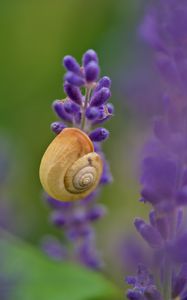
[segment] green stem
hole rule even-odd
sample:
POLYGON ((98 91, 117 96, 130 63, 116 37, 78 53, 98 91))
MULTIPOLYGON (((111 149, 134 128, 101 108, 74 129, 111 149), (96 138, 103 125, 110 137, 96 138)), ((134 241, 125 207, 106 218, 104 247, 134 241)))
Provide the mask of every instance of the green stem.
POLYGON ((86 111, 90 96, 91 92, 91 88, 89 87, 87 87, 85 93, 85 100, 82 112, 81 128, 83 131, 85 124, 85 119, 86 121, 85 115, 86 111))

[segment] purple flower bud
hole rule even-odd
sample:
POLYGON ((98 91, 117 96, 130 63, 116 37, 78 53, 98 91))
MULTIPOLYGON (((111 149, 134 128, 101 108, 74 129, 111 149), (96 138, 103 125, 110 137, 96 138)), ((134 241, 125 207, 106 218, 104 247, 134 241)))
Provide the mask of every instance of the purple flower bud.
POLYGON ((85 67, 89 62, 94 61, 97 63, 98 63, 98 58, 96 52, 94 50, 90 49, 91 50, 87 50, 83 56, 83 66, 85 67))
POLYGON ((53 122, 51 125, 51 129, 54 133, 59 134, 63 129, 67 127, 64 123, 60 122, 53 122))
POLYGON ((60 211, 54 211, 51 215, 50 220, 51 218, 51 221, 54 225, 58 227, 62 227, 66 224, 66 220, 63 213, 60 211))
POLYGON ((98 117, 93 124, 95 124, 96 122, 96 124, 101 121, 103 121, 103 120, 106 116, 107 112, 106 107, 106 105, 102 105, 98 107, 98 113, 99 111, 98 117))
POLYGON ((61 100, 57 100, 53 102, 53 108, 55 112, 59 117, 65 121, 70 122, 72 122, 72 115, 68 114, 65 110, 64 108, 64 104, 61 100))
POLYGON ((92 82, 97 80, 99 75, 100 70, 98 64, 96 62, 92 61, 86 65, 85 68, 85 73, 86 81, 88 82, 92 82))
POLYGON ((99 115, 99 109, 96 107, 91 107, 89 106, 86 111, 86 115, 87 119, 91 120, 95 120, 99 115))
POLYGON ((154 205, 158 203, 159 199, 159 197, 157 193, 155 191, 148 187, 144 187, 141 192, 141 195, 144 200, 145 203, 147 201, 154 205))
POLYGON ((107 102, 107 100, 111 97, 111 93, 109 89, 104 87, 102 88, 92 96, 90 103, 91 106, 99 106, 107 102))
POLYGON ((77 226, 85 222, 86 218, 85 212, 84 211, 80 209, 81 210, 76 210, 73 215, 71 219, 71 223, 77 226))
POLYGON ((106 140, 109 136, 109 131, 104 128, 98 128, 94 130, 89 134, 89 136, 92 141, 99 142, 106 140))
POLYGON ((93 125, 97 124, 101 124, 105 122, 111 118, 112 116, 113 115, 109 113, 107 105, 103 105, 99 107, 99 113, 98 117, 94 120, 93 121, 92 123, 93 125))
POLYGON ((94 91, 95 92, 99 91, 102 87, 110 88, 111 86, 111 79, 109 77, 105 76, 101 78, 97 84, 97 85, 94 91))
POLYGON ((66 101, 64 103, 64 108, 67 113, 72 114, 76 113, 80 111, 80 106, 78 105, 74 102, 70 100, 66 101))
POLYGON ((45 236, 42 240, 41 247, 42 245, 42 248, 47 255, 58 261, 61 260, 63 260, 67 258, 67 251, 65 247, 63 247, 61 243, 55 237, 51 236, 45 236))
POLYGON ((106 104, 108 111, 109 114, 114 114, 114 107, 112 103, 107 103, 107 106, 106 104))
POLYGON ((78 63, 75 58, 69 55, 65 56, 63 61, 64 65, 65 68, 69 71, 79 74, 80 72, 80 67, 78 63))
POLYGON ((134 222, 134 224, 137 230, 141 235, 147 242, 152 248, 159 248, 162 246, 163 242, 162 238, 160 234, 157 229, 150 225, 144 222, 145 221, 139 218, 136 218, 134 222))
POLYGON ((142 292, 139 290, 135 290, 131 289, 127 291, 127 298, 130 300, 145 300, 145 299, 142 292))
POLYGON ((79 223, 81 224, 76 223, 71 225, 67 232, 66 231, 67 238, 71 240, 71 241, 75 241, 76 239, 81 237, 82 238, 90 238, 92 236, 93 232, 92 227, 88 225, 83 222, 79 223))
POLYGON ((98 269, 100 268, 102 263, 98 254, 96 250, 96 249, 93 248, 92 242, 88 239, 81 245, 77 247, 77 251, 76 251, 80 261, 85 265, 90 268, 94 269, 98 269))
POLYGON ((127 276, 125 279, 126 283, 130 285, 135 285, 137 280, 135 276, 127 276))
POLYGON ((69 72, 66 73, 64 77, 64 80, 68 82, 69 84, 80 87, 84 85, 85 83, 84 79, 80 76, 74 73, 69 71, 69 72))
POLYGON ((64 90, 71 100, 80 105, 82 104, 82 95, 79 88, 72 85, 66 82, 64 85, 64 90))
POLYGON ((105 206, 101 205, 97 205, 95 206, 88 212, 87 216, 88 220, 93 221, 97 220, 101 218, 106 214, 106 210, 105 206))

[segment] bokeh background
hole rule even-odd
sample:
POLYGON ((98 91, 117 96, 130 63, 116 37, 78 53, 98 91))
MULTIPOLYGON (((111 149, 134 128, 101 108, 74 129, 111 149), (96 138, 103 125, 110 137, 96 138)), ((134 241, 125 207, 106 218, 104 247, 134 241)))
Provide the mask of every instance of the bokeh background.
POLYGON ((62 57, 68 53, 74 56, 80 61, 83 52, 90 48, 95 49, 99 56, 102 74, 112 77, 112 101, 115 107, 115 117, 106 124, 107 128, 111 131, 110 139, 103 145, 107 158, 110 163, 114 179, 113 185, 104 187, 100 201, 108 207, 108 215, 96 227, 98 238, 98 245, 101 249, 108 268, 108 272, 115 281, 122 285, 126 269, 118 261, 117 247, 126 235, 134 231, 132 222, 135 216, 146 215, 145 206, 138 202, 139 196, 139 160, 141 149, 149 127, 149 118, 142 112, 131 104, 131 99, 127 92, 129 85, 133 88, 133 73, 144 57, 144 47, 139 40, 137 34, 137 27, 144 11, 144 2, 133 0, 97 0, 93 1, 79 0, 1 0, 0 5, 0 26, 1 30, 0 69, 0 154, 3 159, 1 173, 5 177, 1 186, 1 198, 0 203, 1 219, 10 231, 37 247, 43 235, 50 233, 59 234, 48 222, 48 210, 42 200, 42 191, 38 175, 39 164, 43 153, 53 136, 50 130, 50 123, 57 120, 51 108, 52 101, 63 97, 62 79, 64 72, 62 65, 62 57))

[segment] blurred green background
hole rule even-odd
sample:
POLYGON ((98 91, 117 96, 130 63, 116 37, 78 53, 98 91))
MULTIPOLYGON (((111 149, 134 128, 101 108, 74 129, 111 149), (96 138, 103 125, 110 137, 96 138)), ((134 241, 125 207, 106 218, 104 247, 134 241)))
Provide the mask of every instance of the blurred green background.
POLYGON ((110 138, 104 145, 107 158, 110 162, 114 180, 113 184, 103 189, 101 200, 108 208, 109 214, 97 226, 98 242, 108 266, 109 271, 114 279, 120 278, 116 264, 116 255, 115 248, 120 238, 127 230, 133 231, 132 221, 135 216, 144 214, 144 206, 138 203, 138 197, 137 152, 144 136, 133 112, 129 109, 120 87, 126 66, 131 60, 133 65, 133 39, 136 35, 136 27, 139 21, 142 10, 142 2, 134 0, 97 0, 93 1, 79 0, 15 0, 0 0, 0 26, 1 30, 0 69, 0 137, 7 146, 7 153, 10 163, 10 175, 7 187, 2 190, 3 196, 9 200, 12 211, 11 217, 15 225, 14 230, 17 234, 31 243, 38 245, 43 234, 54 233, 58 235, 58 231, 53 229, 48 221, 48 211, 42 200, 42 191, 38 175, 38 170, 42 154, 54 136, 50 131, 50 122, 57 120, 51 109, 52 100, 63 97, 62 79, 64 72, 61 61, 64 55, 69 54, 75 56, 80 62, 82 54, 91 47, 98 52, 102 73, 111 77, 113 82, 112 91, 112 101, 116 109, 115 117, 106 125, 111 131, 110 138))

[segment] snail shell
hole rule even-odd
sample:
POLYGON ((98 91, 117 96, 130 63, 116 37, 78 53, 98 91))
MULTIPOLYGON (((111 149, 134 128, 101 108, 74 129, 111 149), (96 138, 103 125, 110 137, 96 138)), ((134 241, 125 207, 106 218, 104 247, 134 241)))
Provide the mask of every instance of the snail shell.
POLYGON ((45 191, 54 198, 61 201, 71 201, 81 199, 89 195, 97 186, 100 180, 103 168, 102 158, 94 151, 93 143, 85 133, 77 128, 66 128, 59 134, 58 134, 48 147, 42 158, 39 172, 40 180, 45 191))

